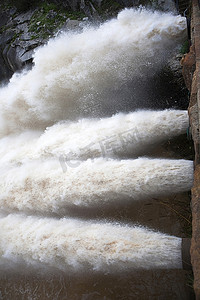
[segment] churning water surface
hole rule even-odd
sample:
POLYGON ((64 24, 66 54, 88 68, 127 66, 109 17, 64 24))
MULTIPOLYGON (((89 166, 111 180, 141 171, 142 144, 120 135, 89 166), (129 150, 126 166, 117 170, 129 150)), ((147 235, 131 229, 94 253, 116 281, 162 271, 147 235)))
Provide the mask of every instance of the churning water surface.
MULTIPOLYGON (((186 132, 188 125, 188 116, 186 111, 176 110, 153 111, 147 110, 133 111, 147 101, 147 96, 139 83, 150 78, 162 68, 178 43, 182 40, 186 30, 185 18, 167 13, 153 12, 142 9, 125 9, 114 19, 106 22, 97 28, 89 27, 78 33, 72 32, 63 33, 35 52, 32 70, 13 75, 8 85, 0 89, 0 163, 1 167, 0 182, 0 266, 2 274, 8 272, 12 273, 35 272, 59 274, 82 274, 89 272, 115 275, 125 271, 160 269, 182 269, 181 254, 181 238, 154 231, 131 223, 127 224, 101 220, 87 220, 73 219, 70 215, 70 208, 92 207, 104 209, 117 203, 121 205, 137 201, 189 191, 192 185, 193 175, 193 166, 192 161, 139 157, 149 147, 186 132)), ((68 299, 63 296, 51 299, 68 299)), ((76 298, 74 291, 74 299, 90 299, 88 298, 76 298)), ((36 299, 32 289, 32 299, 36 299)))

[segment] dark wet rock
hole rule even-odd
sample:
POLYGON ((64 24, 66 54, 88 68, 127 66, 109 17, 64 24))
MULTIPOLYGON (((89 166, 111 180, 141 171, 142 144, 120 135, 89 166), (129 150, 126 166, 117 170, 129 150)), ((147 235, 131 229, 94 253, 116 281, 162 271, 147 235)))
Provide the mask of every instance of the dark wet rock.
POLYGON ((85 14, 87 16, 91 19, 92 15, 89 7, 87 6, 82 6, 81 9, 85 14))
POLYGON ((21 63, 27 64, 27 63, 32 61, 33 53, 34 55, 34 50, 32 50, 25 52, 20 58, 20 60, 23 62, 21 63))
MULTIPOLYGON (((119 0, 115 1, 122 5, 126 7, 134 6, 133 5, 134 1, 124 0, 119 0)), ((137 0, 135 4, 139 4, 139 0, 138 2, 137 0)))
POLYGON ((65 23, 61 28, 61 31, 71 30, 74 31, 72 30, 76 30, 80 29, 81 22, 77 20, 73 20, 67 19, 65 23))
POLYGON ((0 72, 0 81, 2 81, 6 79, 6 78, 10 78, 13 72, 8 68, 7 67, 5 63, 4 59, 1 53, 0 54, 0 67, 1 65, 0 72))
POLYGON ((57 12, 56 12, 52 10, 47 14, 47 16, 49 19, 53 19, 57 16, 57 12))
POLYGON ((20 47, 14 48, 15 47, 10 47, 7 52, 6 57, 7 55, 7 60, 9 64, 9 65, 13 71, 16 70, 20 69, 21 67, 21 63, 19 59, 17 58, 20 57, 22 54, 23 56, 24 51, 24 49, 23 51, 20 47))
POLYGON ((14 7, 9 10, 9 15, 12 16, 17 12, 17 11, 16 7, 14 7))
POLYGON ((62 6, 67 8, 71 8, 74 11, 76 11, 79 7, 80 2, 84 1, 82 0, 63 0, 65 1, 61 0, 54 0, 53 2, 59 6, 61 5, 62 6))
POLYGON ((18 23, 19 24, 30 21, 35 11, 36 10, 29 10, 28 12, 24 13, 22 13, 14 18, 14 21, 17 21, 18 23))
POLYGON ((193 268, 195 279, 194 286, 196 294, 196 299, 200 299, 200 247, 199 243, 200 229, 200 220, 199 216, 200 208, 200 203, 199 198, 200 200, 200 184, 199 186, 200 178, 200 166, 199 163, 196 167, 194 175, 194 185, 192 191, 192 202, 193 220, 192 225, 193 229, 193 233, 191 251, 192 260, 193 268))
POLYGON ((6 25, 8 21, 10 18, 9 14, 5 13, 7 12, 1 12, 0 10, 0 28, 5 25, 6 25))
POLYGON ((97 5, 99 6, 97 7, 100 7, 102 2, 102 0, 93 0, 93 3, 97 5))
POLYGON ((176 10, 175 1, 167 0, 158 0, 157 3, 158 7, 159 7, 163 8, 161 9, 165 11, 176 12, 176 10))
POLYGON ((0 42, 0 46, 3 45, 4 45, 11 41, 13 38, 15 34, 16 33, 12 30, 10 30, 3 32, 1 35, 0 42))
POLYGON ((14 46, 18 46, 25 50, 26 51, 36 48, 38 46, 39 42, 38 40, 22 40, 18 39, 14 41, 12 45, 14 46))
POLYGON ((6 25, 6 29, 5 27, 6 31, 8 27, 9 28, 19 25, 18 24, 17 20, 12 19, 11 18, 7 24, 6 25))
MULTIPOLYGON (((3 9, 0 13, 0 26, 0 60, 1 66, 0 77, 0 81, 10 78, 13 73, 22 69, 25 65, 29 64, 32 60, 33 49, 45 43, 47 39, 38 37, 34 32, 30 31, 29 33, 31 19, 33 16, 36 10, 30 10, 27 12, 16 15, 16 9, 14 8, 4 12, 3 9)), ((54 15, 51 13, 52 17, 54 15)))
MULTIPOLYGON (((18 33, 23 32, 23 34, 27 34, 28 33, 28 29, 29 27, 27 23, 22 23, 24 24, 19 24, 16 29, 17 34, 18 33)), ((29 37, 30 39, 31 34, 29 37)))

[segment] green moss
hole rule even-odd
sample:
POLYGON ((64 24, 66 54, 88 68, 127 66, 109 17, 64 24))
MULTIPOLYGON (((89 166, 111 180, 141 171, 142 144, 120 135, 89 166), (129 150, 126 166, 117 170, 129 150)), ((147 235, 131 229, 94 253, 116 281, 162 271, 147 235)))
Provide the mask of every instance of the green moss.
POLYGON ((52 3, 41 3, 37 10, 34 14, 30 21, 29 32, 33 32, 33 37, 38 37, 46 39, 47 38, 54 32, 60 28, 65 23, 68 18, 74 20, 79 20, 86 16, 84 14, 80 12, 74 12, 67 10, 61 9, 54 4, 52 3))
POLYGON ((18 37, 19 37, 21 33, 15 33, 15 34, 10 42, 11 45, 18 37))
POLYGON ((30 39, 31 40, 37 39, 39 37, 36 35, 32 35, 30 39))
POLYGON ((182 45, 180 51, 181 54, 184 54, 189 52, 189 42, 187 39, 182 45))
MULTIPOLYGON (((50 36, 56 31, 63 26, 67 19, 76 20, 80 20, 85 17, 85 14, 79 11, 75 12, 71 10, 68 10, 53 3, 49 2, 41 2, 30 0, 31 1, 13 0, 5 0, 4 4, 0 4, 1 7, 6 8, 12 8, 13 6, 17 7, 18 11, 15 15, 19 15, 19 11, 24 11, 28 9, 33 7, 37 7, 35 12, 30 21, 29 29, 28 30, 32 35, 31 39, 40 38, 46 39, 50 36), (23 3, 23 9, 18 7, 23 3)), ((6 26, 2 26, 0 29, 0 35, 9 28, 6 26)), ((15 38, 20 37, 20 32, 15 38)), ((13 28, 10 29, 14 29, 14 25, 13 28)), ((13 40, 14 41, 14 37, 13 40)))
POLYGON ((123 7, 117 2, 112 0, 103 0, 101 4, 102 11, 103 10, 110 9, 111 7, 115 9, 119 9, 123 7))
POLYGON ((4 26, 3 25, 0 29, 0 34, 4 33, 7 29, 10 29, 8 27, 4 26))
POLYGON ((112 16, 117 15, 118 12, 123 9, 123 6, 121 5, 117 2, 113 0, 103 0, 101 3, 101 7, 98 7, 94 4, 93 4, 98 13, 103 19, 107 17, 108 16, 112 16))
POLYGON ((187 275, 187 286, 189 286, 192 290, 194 286, 194 275, 192 271, 187 275))
POLYGON ((51 10, 56 10, 54 11, 58 10, 58 8, 54 3, 50 3, 44 2, 40 4, 40 7, 44 9, 44 13, 45 11, 46 13, 50 11, 51 10))

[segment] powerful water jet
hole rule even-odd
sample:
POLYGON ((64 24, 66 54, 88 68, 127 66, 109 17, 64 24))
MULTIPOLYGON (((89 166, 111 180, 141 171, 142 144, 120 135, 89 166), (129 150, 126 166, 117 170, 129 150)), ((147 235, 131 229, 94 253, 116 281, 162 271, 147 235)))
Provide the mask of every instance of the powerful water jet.
POLYGON ((3 136, 9 133, 22 131, 26 129, 44 129, 58 121, 68 119, 72 120, 87 116, 102 116, 106 114, 110 114, 122 109, 124 105, 130 103, 130 90, 127 95, 118 95, 120 90, 126 90, 124 86, 135 78, 149 76, 162 66, 178 42, 182 40, 186 27, 185 18, 165 13, 142 10, 127 9, 118 14, 117 18, 103 24, 98 28, 89 28, 78 34, 66 33, 51 41, 45 46, 36 51, 34 58, 34 66, 32 70, 25 74, 13 76, 8 86, 0 90, 1 105, 0 122, 1 126, 0 135, 3 136))
POLYGON ((67 207, 76 206, 101 206, 107 204, 118 202, 123 202, 128 199, 132 201, 163 195, 182 192, 190 190, 193 182, 193 162, 185 160, 149 159, 145 158, 141 158, 134 160, 107 160, 101 158, 92 160, 69 162, 67 172, 63 172, 58 160, 36 161, 19 166, 11 167, 6 166, 2 171, 0 175, 0 187, 1 191, 0 200, 0 208, 3 210, 38 211, 46 213, 51 212, 62 213, 67 211, 67 207))
POLYGON ((10 267, 14 269, 20 265, 24 264, 24 268, 37 268, 35 269, 50 268, 59 269, 67 272, 87 269, 97 271, 118 271, 136 269, 148 269, 155 268, 162 269, 170 268, 174 269, 178 268, 182 268, 181 247, 181 238, 167 235, 141 228, 122 225, 117 225, 109 223, 98 223, 86 222, 69 219, 63 219, 57 220, 48 218, 28 217, 20 215, 8 215, 10 216, 0 218, 0 225, 1 229, 0 240, 0 263, 1 269, 5 270, 10 267))
POLYGON ((70 208, 102 207, 118 202, 122 205, 126 201, 141 201, 145 198, 171 194, 190 190, 193 179, 193 162, 184 160, 138 159, 120 159, 138 155, 142 148, 185 132, 188 125, 187 113, 183 111, 171 111, 119 113, 134 111, 138 102, 147 101, 138 96, 138 87, 160 70, 179 41, 183 38, 186 26, 184 17, 143 10, 123 10, 117 18, 103 24, 98 28, 87 28, 81 33, 64 33, 35 52, 33 70, 13 76, 8 86, 0 89, 1 106, 0 115, 0 163, 1 167, 0 180, 0 229, 0 272, 21 270, 42 270, 47 273, 49 269, 67 272, 86 270, 118 273, 125 270, 182 268, 181 253, 182 239, 139 227, 112 224, 105 221, 99 223, 57 218, 66 214, 70 215, 70 208), (118 148, 103 143, 112 141, 113 135, 121 144, 118 148), (25 215, 12 214, 5 216, 8 212, 17 212, 25 215), (40 215, 34 217, 28 214, 40 215), (56 218, 46 218, 50 215, 56 218))
POLYGON ((120 113, 109 118, 95 119, 83 119, 78 122, 62 122, 48 128, 44 133, 40 131, 28 131, 24 132, 19 135, 13 134, 4 138, 0 139, 0 163, 3 164, 12 162, 14 164, 24 163, 31 160, 38 159, 46 159, 56 157, 61 160, 67 161, 76 159, 79 160, 85 160, 89 158, 102 157, 134 157, 142 152, 145 153, 151 145, 155 145, 170 138, 186 133, 188 126, 188 115, 187 111, 171 110, 163 111, 140 111, 127 114, 120 113))

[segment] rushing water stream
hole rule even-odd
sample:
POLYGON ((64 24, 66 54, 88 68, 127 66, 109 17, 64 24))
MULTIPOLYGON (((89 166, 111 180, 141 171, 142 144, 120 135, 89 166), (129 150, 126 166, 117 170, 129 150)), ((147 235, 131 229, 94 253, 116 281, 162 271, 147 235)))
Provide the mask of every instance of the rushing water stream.
MULTIPOLYGON (((106 22, 97 28, 89 27, 78 33, 63 33, 35 52, 33 70, 14 75, 7 86, 0 88, 0 164, 1 168, 0 179, 0 269, 3 299, 66 299, 145 299, 139 291, 137 280, 141 278, 151 282, 146 272, 156 269, 159 275, 165 270, 165 276, 170 278, 168 270, 182 269, 181 238, 152 230, 135 223, 134 217, 129 223, 112 220, 100 219, 85 220, 84 209, 111 211, 118 205, 119 210, 134 204, 137 211, 137 206, 160 197, 167 197, 190 191, 193 179, 193 161, 179 159, 138 157, 147 153, 152 146, 185 133, 188 126, 188 116, 186 111, 176 110, 151 111, 146 110, 132 111, 146 101, 145 91, 141 92, 140 81, 148 80, 162 68, 178 43, 182 40, 186 29, 185 18, 164 13, 141 10, 126 9, 120 13, 116 19, 106 22), (119 290, 110 297, 105 289, 108 282, 114 286, 116 282, 123 289, 122 278, 127 278, 127 292, 120 298, 119 290), (103 281, 100 293, 93 290, 96 283, 97 287, 103 281), (89 281, 84 283, 85 291, 79 286, 78 282, 83 282, 86 277, 89 281), (130 281, 136 282, 135 293, 129 285, 130 281), (49 281, 54 287, 54 292, 50 291, 49 281), (73 218, 72 210, 78 218, 73 218), (55 277, 48 279, 47 274, 55 277), (43 281, 43 290, 39 287, 43 281), (76 281, 78 286, 72 288, 76 281)), ((172 287, 173 278, 179 278, 180 273, 174 273, 169 281, 172 287)))

